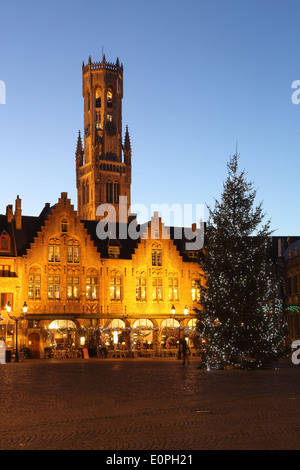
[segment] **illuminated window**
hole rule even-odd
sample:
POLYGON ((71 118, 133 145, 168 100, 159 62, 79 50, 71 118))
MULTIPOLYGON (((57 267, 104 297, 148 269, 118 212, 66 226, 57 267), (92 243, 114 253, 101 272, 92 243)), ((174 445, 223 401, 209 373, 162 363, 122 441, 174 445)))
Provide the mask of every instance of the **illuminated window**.
POLYGON ((28 291, 28 298, 31 300, 36 300, 41 298, 41 275, 39 274, 29 274, 28 291))
POLYGON ((53 276, 48 276, 48 298, 51 299, 60 299, 60 276, 56 276, 52 275, 53 276))
POLYGON ((120 254, 120 247, 118 246, 109 246, 108 249, 108 254, 109 258, 115 258, 115 259, 119 258, 120 254))
POLYGON ((50 244, 48 248, 48 262, 60 262, 60 245, 54 244, 50 244))
POLYGON ((93 300, 98 298, 98 277, 94 277, 92 276, 86 278, 86 298, 89 300, 93 300))
POLYGON ((95 92, 95 106, 96 108, 100 108, 101 106, 101 89, 99 88, 97 88, 95 92))
POLYGON ((169 300, 172 301, 177 301, 179 300, 178 289, 178 278, 174 277, 176 278, 169 278, 169 300))
POLYGON ((152 297, 154 301, 159 301, 163 299, 163 282, 162 278, 153 278, 152 281, 152 297))
POLYGON ((79 263, 79 246, 75 245, 68 245, 67 252, 67 257, 68 263, 79 263))
POLYGON ((113 120, 112 114, 110 113, 108 113, 107 116, 107 120, 108 122, 112 122, 113 120))
POLYGON ((162 251, 161 246, 154 245, 152 248, 152 266, 162 266, 162 251))
POLYGON ((107 91, 107 107, 110 108, 112 107, 113 95, 112 90, 109 88, 107 91))
POLYGON ((77 276, 67 276, 67 298, 70 300, 75 299, 75 300, 79 298, 79 277, 77 276))
POLYGON ((200 301, 200 279, 192 279, 192 287, 191 291, 192 295, 192 301, 200 301))
POLYGON ((101 129, 101 113, 97 111, 96 114, 96 127, 97 129, 101 129))
POLYGON ((0 306, 2 310, 5 309, 9 301, 11 307, 13 308, 13 294, 11 293, 1 293, 1 304, 0 306))
POLYGON ((146 278, 144 277, 140 277, 136 278, 136 300, 139 301, 145 301, 146 299, 146 278))
POLYGON ((117 276, 111 276, 110 281, 110 300, 117 301, 121 300, 121 276, 115 275, 117 276))

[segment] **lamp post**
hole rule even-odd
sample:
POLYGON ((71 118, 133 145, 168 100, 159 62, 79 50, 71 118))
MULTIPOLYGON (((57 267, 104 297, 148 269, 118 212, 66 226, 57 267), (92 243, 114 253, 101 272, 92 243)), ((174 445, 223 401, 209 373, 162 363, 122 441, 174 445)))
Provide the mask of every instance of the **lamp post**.
MULTIPOLYGON (((174 304, 173 304, 171 308, 171 312, 173 316, 174 319, 178 321, 179 325, 178 330, 178 355, 177 359, 180 360, 181 360, 181 352, 180 341, 180 337, 181 323, 183 320, 183 318, 175 318, 174 316, 176 312, 176 310, 174 304)), ((188 308, 186 305, 184 309, 184 314, 185 316, 188 315, 188 308)))
POLYGON ((9 301, 8 300, 6 307, 7 312, 10 319, 14 320, 16 324, 16 347, 15 358, 15 362, 19 362, 18 343, 18 323, 19 321, 24 319, 24 316, 27 311, 28 308, 26 302, 24 302, 24 304, 22 308, 23 312, 23 315, 18 317, 16 316, 10 315, 11 310, 11 306, 9 301))

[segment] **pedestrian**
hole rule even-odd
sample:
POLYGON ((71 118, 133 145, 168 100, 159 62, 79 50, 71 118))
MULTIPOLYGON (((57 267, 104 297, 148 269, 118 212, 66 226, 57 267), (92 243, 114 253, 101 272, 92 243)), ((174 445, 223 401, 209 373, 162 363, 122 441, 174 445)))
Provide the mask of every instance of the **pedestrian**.
POLYGON ((190 362, 189 357, 189 348, 185 338, 184 337, 181 341, 182 357, 183 360, 182 365, 189 365, 190 362))

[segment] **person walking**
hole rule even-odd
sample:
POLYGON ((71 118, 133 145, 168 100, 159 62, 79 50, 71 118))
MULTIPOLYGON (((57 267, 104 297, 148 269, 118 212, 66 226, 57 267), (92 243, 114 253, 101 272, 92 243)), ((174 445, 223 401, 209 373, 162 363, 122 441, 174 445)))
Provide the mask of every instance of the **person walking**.
POLYGON ((188 365, 190 364, 189 355, 189 348, 187 342, 185 338, 184 337, 181 341, 182 358, 183 360, 182 365, 188 365))

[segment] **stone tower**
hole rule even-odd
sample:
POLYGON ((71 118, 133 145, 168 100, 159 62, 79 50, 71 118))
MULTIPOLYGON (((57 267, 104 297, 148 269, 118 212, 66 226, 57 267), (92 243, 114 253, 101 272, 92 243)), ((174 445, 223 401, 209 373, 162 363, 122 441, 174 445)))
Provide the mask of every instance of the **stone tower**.
POLYGON ((122 109, 123 87, 123 65, 117 60, 115 64, 107 62, 103 54, 102 62, 92 62, 90 56, 87 64, 82 64, 82 75, 84 107, 84 147, 80 131, 78 136, 76 152, 76 180, 78 203, 78 215, 84 220, 97 220, 104 217, 108 220, 107 212, 103 213, 103 205, 98 214, 102 212, 102 217, 96 214, 97 209, 100 205, 109 204, 115 209, 116 221, 127 222, 127 216, 131 201, 131 144, 127 126, 123 144, 122 139, 122 109), (119 196, 127 196, 121 201, 126 201, 127 205, 122 213, 126 215, 126 219, 119 220, 120 207, 119 202, 119 196))

